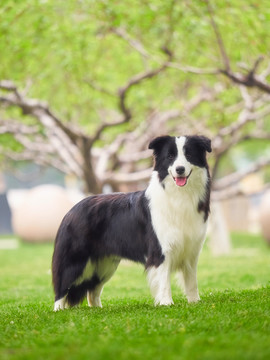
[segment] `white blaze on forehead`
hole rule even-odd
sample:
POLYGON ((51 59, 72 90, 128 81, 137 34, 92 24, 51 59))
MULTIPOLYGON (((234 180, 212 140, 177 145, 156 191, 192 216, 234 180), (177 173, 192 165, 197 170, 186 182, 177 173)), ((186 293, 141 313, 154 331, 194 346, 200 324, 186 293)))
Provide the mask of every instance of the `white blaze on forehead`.
POLYGON ((185 144, 186 140, 186 137, 184 136, 179 136, 181 137, 176 137, 176 144, 179 156, 181 154, 183 154, 183 148, 185 144))
POLYGON ((191 165, 187 160, 185 156, 184 149, 185 144, 187 139, 184 135, 180 137, 176 137, 175 139, 175 143, 177 148, 177 155, 173 164, 169 167, 169 171, 174 179, 183 177, 182 178, 186 177, 190 174, 191 170, 191 165), (176 169, 179 167, 184 167, 184 172, 183 172, 180 177, 176 169))
POLYGON ((175 161, 178 165, 179 166, 184 165, 186 163, 186 159, 184 153, 184 146, 186 141, 186 137, 184 136, 180 136, 182 137, 177 137, 176 139, 177 153, 177 157, 175 161))

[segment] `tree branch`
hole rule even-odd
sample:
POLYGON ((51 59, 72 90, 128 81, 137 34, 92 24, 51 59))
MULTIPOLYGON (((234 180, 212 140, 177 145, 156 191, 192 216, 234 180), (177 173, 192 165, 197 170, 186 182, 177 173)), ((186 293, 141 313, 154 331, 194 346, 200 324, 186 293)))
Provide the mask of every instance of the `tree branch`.
POLYGON ((150 168, 147 169, 131 173, 112 173, 112 172, 104 174, 104 182, 107 183, 114 185, 138 183, 140 181, 144 181, 149 180, 153 170, 154 169, 150 168))
POLYGON ((14 161, 30 161, 34 162, 38 165, 43 166, 51 166, 63 173, 68 174, 70 174, 70 168, 67 166, 61 161, 56 157, 55 157, 53 152, 50 157, 46 156, 49 154, 41 153, 40 151, 36 151, 25 149, 24 151, 20 152, 16 152, 10 151, 1 147, 0 148, 0 152, 2 152, 5 156, 7 158, 14 161))
POLYGON ((262 194, 268 190, 270 189, 270 183, 266 183, 260 191, 248 192, 246 191, 238 185, 232 187, 217 191, 212 191, 211 196, 211 200, 214 201, 220 201, 229 199, 238 196, 249 196, 256 195, 262 193, 262 194))
POLYGON ((224 66, 226 71, 230 71, 230 61, 225 48, 222 37, 216 22, 215 21, 214 17, 214 13, 211 5, 209 0, 205 0, 207 7, 210 19, 211 24, 215 34, 218 45, 222 58, 224 66))
POLYGON ((148 52, 138 40, 133 38, 128 34, 124 28, 117 27, 114 27, 110 28, 110 31, 118 36, 124 40, 134 49, 141 55, 145 58, 149 58, 150 56, 148 52))
POLYGON ((232 71, 222 70, 221 68, 220 73, 224 75, 237 84, 243 85, 247 87, 253 87, 257 88, 266 93, 270 94, 270 85, 262 81, 253 73, 253 69, 246 75, 230 72, 232 71))
POLYGON ((235 83, 241 85, 248 87, 253 87, 257 88, 266 93, 270 94, 270 85, 263 81, 262 77, 266 75, 264 73, 261 77, 256 76, 256 72, 259 66, 263 59, 260 55, 256 61, 255 61, 253 66, 246 75, 241 74, 232 72, 229 58, 227 54, 225 46, 220 32, 214 17, 214 13, 211 5, 209 0, 205 0, 210 18, 210 21, 216 37, 219 49, 224 65, 224 69, 220 69, 219 72, 224 75, 235 83))
MULTIPOLYGON (((55 151, 70 168, 72 173, 76 174, 77 176, 81 176, 82 172, 81 170, 82 160, 79 152, 78 151, 77 144, 83 135, 81 134, 62 122, 50 109, 46 103, 33 99, 29 99, 24 96, 11 81, 0 81, 0 88, 8 92, 8 94, 0 96, 0 102, 10 107, 16 107, 22 110, 23 115, 29 115, 35 118, 44 128, 47 134, 47 138, 48 138, 55 151)), ((21 142, 23 146, 27 147, 30 151, 31 143, 25 138, 20 137, 16 134, 17 140, 21 142)), ((17 125, 17 129, 25 130, 24 125, 17 125)), ((12 130, 10 126, 8 130, 12 130)))
POLYGON ((215 191, 219 191, 230 187, 234 185, 240 181, 248 175, 256 172, 265 167, 270 165, 270 157, 267 157, 259 159, 251 165, 246 169, 241 171, 238 171, 234 173, 224 177, 221 179, 215 180, 213 184, 213 190, 215 191))
POLYGON ((168 62, 172 59, 172 54, 168 48, 164 47, 163 49, 164 53, 168 56, 168 61, 166 61, 159 67, 155 69, 148 70, 142 73, 135 75, 128 80, 126 84, 118 89, 118 97, 119 101, 118 105, 120 112, 123 115, 119 119, 113 122, 103 122, 96 131, 92 139, 92 143, 98 140, 105 129, 112 127, 118 126, 122 124, 127 123, 131 120, 132 116, 131 110, 126 103, 128 94, 131 89, 136 86, 147 80, 157 76, 168 67, 168 62))
POLYGON ((233 137, 235 133, 239 131, 242 128, 250 121, 254 121, 257 117, 252 116, 252 111, 254 107, 254 104, 252 99, 244 87, 240 88, 242 96, 244 100, 244 107, 242 111, 240 113, 237 120, 228 126, 226 127, 221 128, 218 132, 216 136, 224 138, 225 136, 229 136, 233 137))
POLYGON ((69 126, 62 121, 54 114, 46 103, 35 99, 29 99, 24 96, 17 88, 15 84, 11 81, 7 80, 2 80, 4 81, 0 81, 0 89, 5 90, 9 94, 0 96, 0 102, 8 106, 15 106, 21 109, 24 115, 31 115, 41 121, 42 115, 46 116, 52 119, 57 126, 59 128, 66 134, 73 143, 75 143, 78 136, 81 136, 81 132, 69 126))
POLYGON ((6 134, 4 133, 14 134, 18 133, 28 135, 32 135, 37 134, 39 130, 37 126, 28 126, 24 124, 18 123, 17 121, 13 120, 9 119, 11 120, 0 120, 0 134, 6 134))
POLYGON ((191 66, 184 66, 179 64, 175 62, 169 62, 167 66, 167 67, 176 69, 181 71, 185 73, 189 73, 201 75, 218 75, 220 72, 220 70, 212 68, 206 69, 198 68, 191 66))
POLYGON ((109 91, 109 90, 104 88, 99 85, 93 80, 86 78, 84 81, 94 90, 102 94, 109 95, 107 96, 113 97, 117 97, 117 95, 113 92, 109 91))

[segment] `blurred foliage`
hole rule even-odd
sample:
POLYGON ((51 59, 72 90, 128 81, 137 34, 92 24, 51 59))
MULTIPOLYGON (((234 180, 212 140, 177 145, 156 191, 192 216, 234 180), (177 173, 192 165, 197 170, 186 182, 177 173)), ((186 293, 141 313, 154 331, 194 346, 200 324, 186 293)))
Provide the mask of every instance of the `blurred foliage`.
MULTIPOLYGON (((136 74, 143 72, 147 68, 157 68, 166 57, 160 48, 167 44, 174 54, 173 61, 184 67, 191 66, 206 69, 215 69, 223 67, 214 32, 211 26, 205 1, 128 0, 124 1, 100 0, 2 0, 0 7, 0 52, 1 56, 0 79, 12 79, 20 88, 28 87, 28 96, 45 100, 64 120, 79 123, 90 135, 105 115, 112 116, 118 105, 117 97, 95 91, 89 86, 88 81, 92 81, 110 92, 117 94, 117 90, 136 74), (131 38, 140 41, 150 58, 141 56, 129 43, 112 32, 112 28, 124 28, 131 38)), ((195 95, 202 86, 213 86, 218 80, 227 85, 227 90, 218 96, 214 104, 202 103, 193 113, 199 118, 207 118, 209 128, 216 129, 235 120, 236 115, 230 116, 223 111, 224 107, 234 104, 240 97, 237 89, 221 75, 200 75, 188 73, 172 68, 129 92, 128 103, 133 112, 134 122, 119 129, 109 129, 110 137, 116 132, 135 128, 151 110, 157 108, 161 109, 183 106, 185 101, 195 95)), ((270 11, 269 0, 220 0, 211 2, 215 14, 215 18, 223 38, 234 71, 239 70, 238 63, 244 63, 250 69, 259 55, 268 56, 270 44, 270 11)))

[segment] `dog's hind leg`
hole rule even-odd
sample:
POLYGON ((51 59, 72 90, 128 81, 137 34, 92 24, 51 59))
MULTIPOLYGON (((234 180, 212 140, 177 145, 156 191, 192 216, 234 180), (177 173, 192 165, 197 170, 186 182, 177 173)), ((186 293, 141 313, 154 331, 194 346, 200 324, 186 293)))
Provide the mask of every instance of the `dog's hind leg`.
POLYGON ((95 271, 97 275, 100 280, 100 283, 96 285, 97 286, 93 289, 88 290, 87 295, 87 297, 88 305, 92 307, 102 307, 101 301, 100 298, 103 288, 104 284, 108 281, 109 281, 115 272, 120 262, 120 259, 116 257, 105 257, 105 258, 98 260, 95 266, 95 271))
POLYGON ((98 285, 97 286, 93 291, 88 291, 87 293, 87 297, 88 305, 91 307, 102 307, 101 299, 100 298, 103 288, 104 284, 102 283, 98 285))

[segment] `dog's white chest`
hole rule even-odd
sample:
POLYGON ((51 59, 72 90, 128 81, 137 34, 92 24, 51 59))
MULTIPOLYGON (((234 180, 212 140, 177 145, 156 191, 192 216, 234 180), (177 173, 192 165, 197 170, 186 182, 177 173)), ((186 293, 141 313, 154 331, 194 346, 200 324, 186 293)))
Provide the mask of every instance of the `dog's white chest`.
POLYGON ((145 195, 149 198, 152 224, 161 246, 163 254, 170 257, 172 262, 172 267, 176 269, 181 266, 183 259, 193 258, 200 250, 205 236, 207 224, 202 213, 198 212, 198 205, 201 194, 193 191, 189 192, 184 189, 178 189, 174 184, 165 191, 153 177, 145 195))

